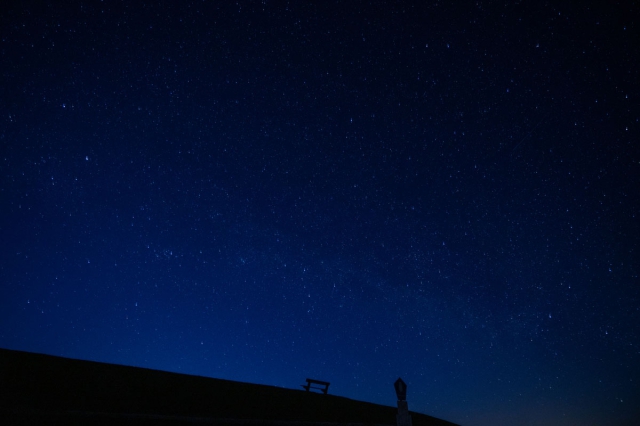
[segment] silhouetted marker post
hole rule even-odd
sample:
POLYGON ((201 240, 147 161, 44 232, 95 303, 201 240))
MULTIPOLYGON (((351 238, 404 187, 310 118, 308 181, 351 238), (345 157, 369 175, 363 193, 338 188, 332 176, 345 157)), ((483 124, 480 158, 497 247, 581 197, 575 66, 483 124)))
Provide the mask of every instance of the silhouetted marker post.
POLYGON ((408 410, 408 404, 406 400, 406 391, 407 387, 404 381, 399 377, 394 384, 395 389, 398 401, 397 402, 398 412, 396 417, 397 421, 397 426, 412 426, 412 420, 408 410))

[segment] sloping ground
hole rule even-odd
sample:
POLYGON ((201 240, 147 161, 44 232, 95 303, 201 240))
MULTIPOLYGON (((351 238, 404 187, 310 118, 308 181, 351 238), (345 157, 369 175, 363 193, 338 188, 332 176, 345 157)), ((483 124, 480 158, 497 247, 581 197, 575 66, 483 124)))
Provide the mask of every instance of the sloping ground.
MULTIPOLYGON (((297 426, 302 422, 325 423, 395 424, 395 407, 383 406, 331 395, 325 395, 296 390, 165 372, 140 368, 68 359, 46 355, 0 349, 0 415, 6 420, 1 424, 145 425, 212 424, 220 426, 232 425, 297 426)), ((412 413, 413 426, 450 426, 452 423, 421 414, 412 413)))

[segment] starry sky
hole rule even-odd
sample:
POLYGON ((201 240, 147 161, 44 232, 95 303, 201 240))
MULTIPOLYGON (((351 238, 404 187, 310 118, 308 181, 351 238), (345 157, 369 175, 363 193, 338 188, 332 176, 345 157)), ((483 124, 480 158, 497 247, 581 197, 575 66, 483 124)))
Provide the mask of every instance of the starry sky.
POLYGON ((299 389, 306 376, 331 382, 330 394, 395 406, 394 381, 401 376, 408 385, 408 408, 467 426, 502 425, 632 425, 640 419, 640 93, 638 4, 619 2, 571 6, 535 1, 494 2, 311 1, 88 1, 8 3, 0 14, 0 347, 299 389))

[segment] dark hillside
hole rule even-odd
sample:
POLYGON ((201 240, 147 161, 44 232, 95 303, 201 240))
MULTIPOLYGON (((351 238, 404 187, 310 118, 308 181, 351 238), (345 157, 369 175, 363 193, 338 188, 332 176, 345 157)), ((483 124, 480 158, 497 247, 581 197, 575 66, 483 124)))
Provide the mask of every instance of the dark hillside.
MULTIPOLYGON (((53 424, 163 424, 169 425, 198 423, 233 424, 277 424, 287 422, 395 424, 395 407, 383 406, 331 395, 325 395, 296 390, 165 372, 140 368, 69 359, 53 356, 0 349, 0 407, 2 414, 14 424, 42 423, 53 424)), ((413 426, 453 424, 429 416, 413 413, 413 426)))

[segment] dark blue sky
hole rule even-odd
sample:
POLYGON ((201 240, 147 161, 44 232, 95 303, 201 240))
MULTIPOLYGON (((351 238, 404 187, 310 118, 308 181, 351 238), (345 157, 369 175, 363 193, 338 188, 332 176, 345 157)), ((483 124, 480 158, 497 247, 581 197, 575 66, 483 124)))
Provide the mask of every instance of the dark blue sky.
POLYGON ((640 419, 640 253, 640 98, 638 5, 608 2, 598 6, 555 6, 539 2, 458 2, 454 3, 361 1, 265 2, 140 2, 94 1, 36 4, 17 2, 0 12, 0 347, 294 388, 308 377, 331 381, 330 393, 388 405, 396 404, 392 384, 399 375, 407 382, 409 408, 464 425, 632 425, 640 419))

